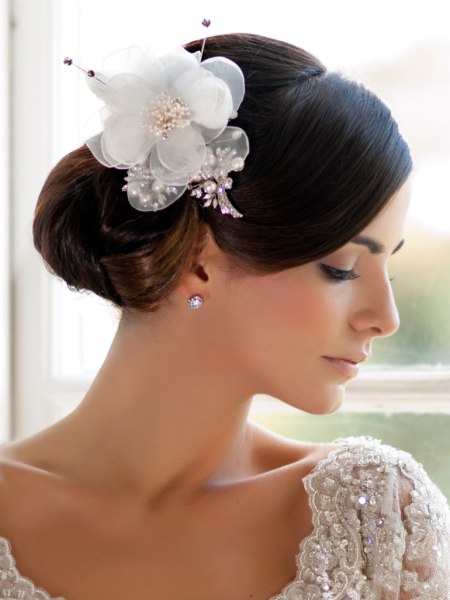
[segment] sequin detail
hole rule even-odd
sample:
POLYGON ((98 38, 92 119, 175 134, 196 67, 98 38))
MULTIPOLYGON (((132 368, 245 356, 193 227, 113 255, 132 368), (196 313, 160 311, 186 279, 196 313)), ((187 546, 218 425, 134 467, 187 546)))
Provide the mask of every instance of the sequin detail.
POLYGON ((297 561, 297 576, 281 593, 269 600, 393 600, 399 598, 410 600, 450 600, 450 512, 446 499, 429 479, 422 467, 408 454, 369 438, 350 438, 336 441, 340 446, 316 466, 303 482, 309 495, 314 527, 312 534, 301 543, 297 561))
MULTIPOLYGON (((301 543, 297 561, 297 577, 277 595, 269 600, 401 600, 450 600, 450 512, 446 499, 429 479, 422 467, 408 454, 369 438, 349 438, 335 441, 339 446, 317 465, 304 480, 313 516, 313 532, 301 543)), ((54 598, 18 573, 8 540, 0 536, 0 599, 21 600, 65 600, 61 597, 54 598)))

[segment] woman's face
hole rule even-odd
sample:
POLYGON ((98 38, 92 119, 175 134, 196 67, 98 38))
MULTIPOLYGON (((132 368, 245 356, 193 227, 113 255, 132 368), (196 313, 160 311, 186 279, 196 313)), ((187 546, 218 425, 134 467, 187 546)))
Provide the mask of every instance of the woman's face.
POLYGON ((227 346, 227 371, 230 377, 243 371, 255 393, 267 393, 308 412, 321 414, 336 410, 342 401, 345 384, 358 374, 358 364, 370 357, 373 338, 392 335, 399 327, 399 319, 391 288, 388 266, 390 256, 399 250, 403 240, 405 219, 410 197, 410 188, 407 182, 384 210, 353 240, 330 255, 304 265, 269 275, 247 275, 223 282, 224 288, 220 296, 212 294, 208 302, 221 304, 219 312, 223 329, 221 343, 222 349, 227 346))

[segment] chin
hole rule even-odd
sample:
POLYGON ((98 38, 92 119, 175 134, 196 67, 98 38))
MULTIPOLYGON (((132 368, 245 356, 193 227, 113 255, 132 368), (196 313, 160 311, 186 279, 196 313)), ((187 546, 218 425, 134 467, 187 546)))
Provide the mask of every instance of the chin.
POLYGON ((278 396, 279 399, 293 407, 313 415, 326 415, 337 411, 341 406, 345 398, 345 384, 335 385, 326 389, 303 391, 301 397, 297 396, 293 398, 292 395, 286 396, 278 396))
POLYGON ((341 384, 343 385, 334 386, 327 396, 325 402, 319 403, 319 407, 323 406, 324 410, 318 411, 314 414, 330 414, 337 411, 342 405, 344 401, 345 397, 345 384, 341 384))
POLYGON ((345 398, 345 394, 343 393, 335 402, 330 404, 323 412, 317 413, 315 414, 321 414, 325 415, 333 413, 340 409, 343 403, 345 398))

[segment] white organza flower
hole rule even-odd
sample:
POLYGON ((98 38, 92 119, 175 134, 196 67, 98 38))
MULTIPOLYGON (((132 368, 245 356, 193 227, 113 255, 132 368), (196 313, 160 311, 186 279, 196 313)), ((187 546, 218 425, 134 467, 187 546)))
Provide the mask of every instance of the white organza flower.
POLYGON ((199 62, 199 55, 180 49, 158 56, 143 48, 132 47, 107 57, 102 70, 87 78, 90 89, 105 103, 100 112, 103 123, 103 131, 85 142, 94 155, 105 166, 128 170, 127 189, 130 202, 140 210, 159 210, 169 205, 183 194, 187 186, 198 174, 207 157, 207 145, 223 133, 231 117, 235 115, 244 95, 244 80, 242 72, 236 64, 222 56, 199 62))

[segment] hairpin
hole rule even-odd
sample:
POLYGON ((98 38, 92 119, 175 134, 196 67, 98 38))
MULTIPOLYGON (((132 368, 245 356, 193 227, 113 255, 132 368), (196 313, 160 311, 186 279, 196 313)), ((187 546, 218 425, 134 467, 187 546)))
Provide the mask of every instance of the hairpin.
POLYGON ((105 84, 106 85, 102 80, 97 77, 95 71, 91 70, 86 70, 81 67, 73 62, 73 61, 70 57, 66 57, 63 61, 65 65, 70 66, 74 66, 85 73, 88 77, 93 78, 94 78, 101 83, 105 84))

